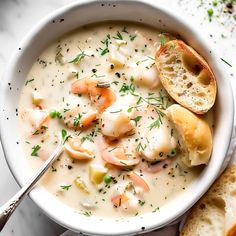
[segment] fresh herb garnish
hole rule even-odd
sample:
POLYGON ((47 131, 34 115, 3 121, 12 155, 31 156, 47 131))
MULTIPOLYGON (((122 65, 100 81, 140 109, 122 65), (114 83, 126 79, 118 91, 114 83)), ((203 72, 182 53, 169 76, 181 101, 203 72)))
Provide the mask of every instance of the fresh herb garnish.
POLYGON ((101 53, 100 53, 102 56, 109 52, 108 46, 110 42, 110 36, 108 33, 105 39, 106 40, 101 41, 102 44, 104 44, 105 48, 99 48, 101 51, 101 53))
POLYGON ((41 146, 37 145, 36 145, 32 147, 32 151, 31 156, 38 156, 38 151, 40 150, 41 146))
POLYGON ((87 135, 82 137, 81 139, 81 143, 85 142, 87 140, 91 142, 94 142, 94 140, 93 140, 91 135, 89 134, 87 135))
POLYGON ((68 191, 72 185, 63 185, 59 187, 63 188, 61 189, 68 191))
POLYGON ((163 46, 166 44, 167 40, 165 35, 163 34, 162 34, 158 37, 160 37, 160 41, 162 47, 163 46))
POLYGON ((127 110, 128 113, 131 113, 133 109, 133 107, 129 107, 127 110))
POLYGON ((138 106, 142 101, 142 97, 140 96, 136 103, 138 106))
POLYGON ((118 113, 122 111, 122 109, 115 111, 111 111, 109 112, 113 114, 114 113, 118 113))
POLYGON ((91 57, 89 55, 85 54, 85 52, 80 49, 81 53, 80 53, 72 60, 68 62, 70 63, 79 64, 86 56, 89 57, 91 57))
POLYGON ((138 123, 142 117, 143 116, 138 116, 132 119, 135 123, 136 127, 138 123))
POLYGON ((141 143, 141 142, 137 145, 136 150, 138 151, 142 150, 143 152, 147 146, 145 143, 144 147, 141 143))
POLYGON ((39 130, 37 130, 31 135, 39 135, 40 134, 39 130))
POLYGON ((127 165, 125 162, 121 161, 118 161, 123 165, 127 165))
POLYGON ((29 85, 27 84, 33 81, 35 80, 33 79, 29 79, 31 80, 27 80, 25 83, 25 86, 29 85))
POLYGON ((118 85, 119 83, 119 81, 114 81, 110 83, 113 84, 118 85))
POLYGON ((39 135, 41 131, 41 133, 42 133, 49 128, 46 126, 41 126, 40 129, 35 131, 32 135, 39 135))
POLYGON ((110 152, 111 152, 115 150, 116 149, 118 148, 116 147, 113 148, 107 151, 110 152))
POLYGON ((154 128, 159 128, 162 123, 162 117, 166 116, 165 115, 163 112, 158 109, 155 109, 158 115, 158 118, 152 123, 147 127, 150 129, 150 130, 154 128))
POLYGON ((172 42, 169 48, 170 51, 175 49, 176 45, 173 43, 172 42))
POLYGON ((101 52, 101 54, 102 56, 109 52, 109 49, 108 48, 104 48, 101 52))
POLYGON ((129 93, 134 96, 138 96, 138 95, 135 91, 135 87, 132 83, 129 85, 125 83, 123 83, 122 86, 119 91, 120 92, 122 96, 127 95, 129 93))
POLYGON ((118 30, 116 36, 112 37, 115 39, 119 40, 123 40, 123 38, 120 32, 118 30))
POLYGON ((143 105, 139 105, 137 106, 133 106, 128 108, 127 111, 129 113, 131 113, 134 108, 137 108, 143 105))
POLYGON ((161 208, 157 207, 151 212, 154 213, 160 210, 160 209, 161 208))
POLYGON ((159 128, 161 124, 160 119, 158 119, 156 120, 147 127, 150 129, 150 130, 154 128, 159 128))
POLYGON ((130 41, 134 41, 134 39, 138 36, 136 35, 132 35, 134 36, 130 35, 129 34, 130 41))
POLYGON ((147 56, 148 58, 154 61, 155 61, 155 58, 151 57, 152 56, 147 56))
POLYGON ((77 78, 78 80, 79 76, 79 72, 72 72, 73 76, 77 78))
POLYGON ((128 33, 127 28, 125 25, 122 30, 122 32, 127 33, 128 33))
POLYGON ((67 109, 65 107, 63 112, 65 113, 69 111, 71 110, 69 109, 67 109))
POLYGON ((80 120, 82 116, 80 115, 82 114, 78 113, 78 116, 74 118, 74 123, 72 124, 76 127, 80 124, 80 120))
POLYGON ((91 211, 87 212, 89 211, 86 211, 81 214, 88 217, 90 217, 92 215, 91 211))
POLYGON ((224 59, 222 58, 220 58, 221 60, 229 66, 232 67, 232 65, 224 59))
POLYGON ((134 76, 131 76, 130 79, 131 82, 135 81, 134 80, 134 76))
POLYGON ((48 129, 48 127, 43 125, 42 127, 41 125, 41 129, 46 130, 48 129))
POLYGON ((64 141, 67 135, 67 131, 63 129, 61 131, 62 138, 64 141))
POLYGON ((139 199, 138 202, 140 206, 143 206, 145 203, 146 202, 139 199))

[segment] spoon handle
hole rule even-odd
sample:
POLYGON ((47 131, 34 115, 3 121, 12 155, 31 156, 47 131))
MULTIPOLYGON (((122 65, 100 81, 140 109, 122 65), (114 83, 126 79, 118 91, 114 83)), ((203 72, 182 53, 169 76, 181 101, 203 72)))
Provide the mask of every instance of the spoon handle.
POLYGON ((24 197, 24 196, 28 194, 37 182, 48 169, 56 159, 58 157, 59 157, 63 150, 62 140, 59 144, 57 147, 47 160, 39 169, 36 173, 30 180, 30 181, 23 186, 15 195, 2 206, 0 208, 0 232, 1 232, 8 220, 11 215, 20 203, 24 197))

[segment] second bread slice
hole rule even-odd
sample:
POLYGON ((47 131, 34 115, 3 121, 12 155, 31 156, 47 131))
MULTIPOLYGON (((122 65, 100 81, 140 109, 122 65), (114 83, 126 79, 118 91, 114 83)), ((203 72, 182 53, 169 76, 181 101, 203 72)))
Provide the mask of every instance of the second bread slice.
POLYGON ((222 175, 213 185, 209 190, 192 209, 190 213, 180 234, 180 236, 236 236, 236 165, 228 168, 222 175))

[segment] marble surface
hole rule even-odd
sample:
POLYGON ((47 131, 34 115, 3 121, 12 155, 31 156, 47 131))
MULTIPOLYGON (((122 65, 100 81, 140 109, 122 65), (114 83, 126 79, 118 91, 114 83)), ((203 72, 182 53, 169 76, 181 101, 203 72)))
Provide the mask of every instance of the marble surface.
MULTIPOLYGON (((191 21, 193 25, 197 25, 201 27, 202 31, 209 39, 209 43, 213 44, 220 57, 227 61, 231 65, 228 65, 222 61, 228 73, 225 75, 231 82, 234 90, 236 90, 236 19, 233 18, 232 14, 224 13, 225 8, 220 3, 216 7, 211 6, 211 0, 160 0, 156 0, 156 2, 168 5, 175 10, 180 12, 186 20, 191 21), (210 8, 214 8, 214 12, 211 23, 209 21, 207 11, 210 8)), ((0 77, 4 72, 4 67, 9 63, 11 54, 25 34, 44 16, 54 10, 73 1, 70 0, 42 0, 38 1, 32 0, 0 0, 0 77)), ((66 230, 55 223, 42 213, 38 207, 27 197, 13 215, 0 235, 9 236, 13 235, 20 236, 39 236, 46 235, 53 236, 59 235, 66 230)), ((19 188, 7 167, 1 147, 0 148, 0 204, 2 204, 14 194, 19 188)), ((163 235, 172 236, 172 235, 164 233, 163 235)), ((233 14, 236 15, 236 8, 233 14)))

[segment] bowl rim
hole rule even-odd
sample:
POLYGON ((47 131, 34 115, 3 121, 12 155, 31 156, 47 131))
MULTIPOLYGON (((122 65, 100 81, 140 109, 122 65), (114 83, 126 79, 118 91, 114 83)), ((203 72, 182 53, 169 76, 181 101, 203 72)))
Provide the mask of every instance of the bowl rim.
MULTIPOLYGON (((211 46, 204 36, 199 33, 198 29, 194 29, 190 24, 190 22, 184 21, 183 17, 179 13, 175 12, 168 8, 164 5, 157 3, 149 1, 141 0, 120 0, 122 1, 114 0, 103 1, 91 0, 82 0, 78 2, 74 2, 59 8, 52 12, 47 15, 35 25, 33 27, 23 39, 19 45, 25 45, 32 40, 33 36, 35 35, 48 24, 54 19, 57 18, 76 7, 88 6, 95 3, 106 3, 110 2, 113 4, 123 2, 127 2, 128 5, 131 1, 134 4, 143 4, 155 9, 157 9, 165 14, 166 16, 175 18, 179 24, 185 26, 189 32, 194 36, 201 45, 209 45, 209 48, 212 52, 212 57, 214 57, 213 64, 221 71, 225 70, 221 64, 219 58, 216 54, 211 46)), ((232 134, 232 129, 234 121, 234 105, 232 89, 230 83, 227 79, 224 79, 225 85, 227 89, 228 105, 231 109, 227 115, 229 121, 226 125, 226 133, 228 130, 227 140, 225 140, 225 145, 222 152, 226 154, 229 147, 232 134)), ((30 194, 31 199, 42 209, 45 214, 58 223, 73 230, 77 231, 80 230, 73 225, 64 222, 63 219, 59 219, 54 213, 47 211, 47 206, 41 204, 37 199, 36 194, 30 194)), ((17 183, 20 185, 19 180, 17 179, 15 170, 11 166, 9 159, 9 155, 7 155, 7 140, 2 137, 4 137, 3 128, 4 123, 1 115, 0 120, 0 138, 2 143, 2 147, 5 158, 9 168, 17 183)), ((206 184, 202 188, 201 194, 199 190, 197 197, 191 199, 188 204, 184 207, 182 211, 185 212, 197 201, 194 199, 199 199, 210 186, 213 182, 217 176, 221 169, 224 159, 222 159, 221 166, 219 165, 212 175, 212 179, 206 184)), ((8 63, 7 67, 4 72, 3 77, 0 83, 0 89, 2 89, 8 85, 5 84, 7 71, 12 70, 20 57, 17 53, 19 51, 16 49, 8 63)), ((179 213, 175 211, 175 215, 168 218, 165 225, 172 222, 174 220, 179 217, 179 213)), ((138 230, 130 230, 123 233, 126 235, 130 235, 142 230, 140 229, 138 230)), ((98 233, 92 229, 82 230, 86 233, 94 235, 98 233)), ((3 103, 4 97, 1 92, 0 97, 0 110, 2 111, 3 107, 3 103)), ((98 235, 109 235, 106 231, 102 232, 102 230, 98 235)), ((153 228, 142 231, 142 232, 146 232, 155 229, 154 225, 153 228)), ((158 227, 164 226, 163 224, 158 227)))

